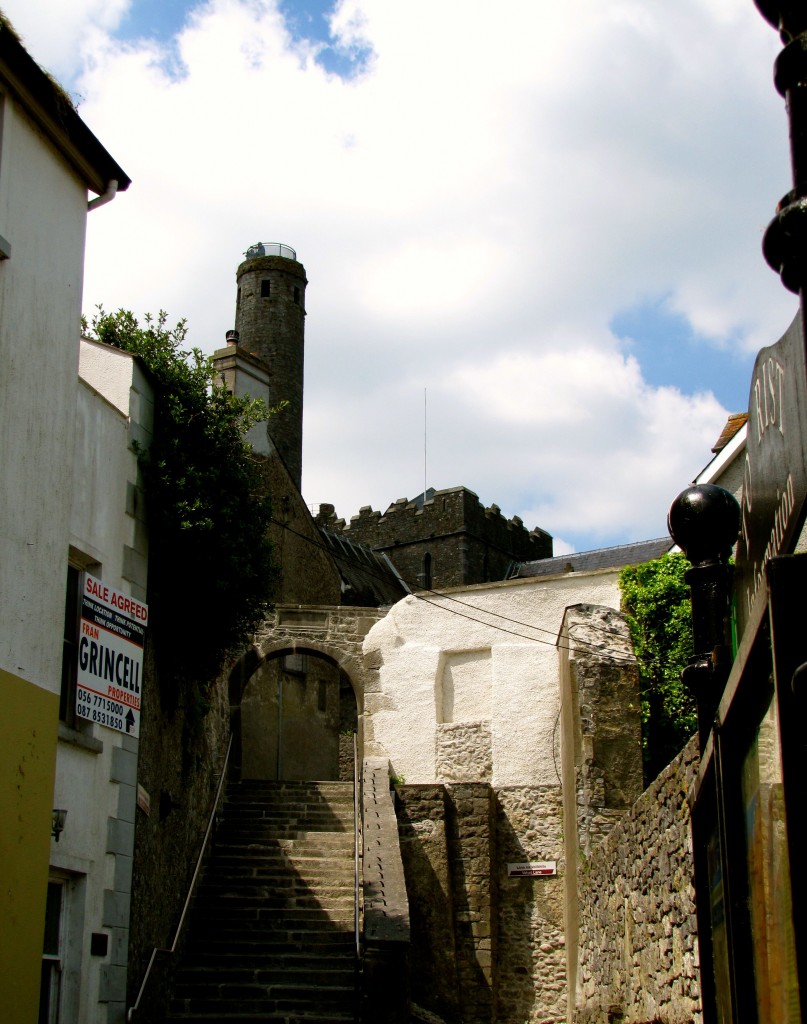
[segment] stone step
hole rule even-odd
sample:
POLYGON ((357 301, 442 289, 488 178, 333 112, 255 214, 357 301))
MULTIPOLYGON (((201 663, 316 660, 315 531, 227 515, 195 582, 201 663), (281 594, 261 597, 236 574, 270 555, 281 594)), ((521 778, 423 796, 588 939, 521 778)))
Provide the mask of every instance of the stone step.
MULTIPOLYGON (((346 877, 346 864, 342 858, 295 858, 299 862, 306 860, 306 864, 298 863, 289 858, 257 858, 253 855, 218 856, 214 867, 216 880, 227 880, 234 884, 270 884, 276 880, 284 884, 306 883, 300 871, 303 867, 317 885, 337 884, 346 877)), ((352 855, 349 866, 353 865, 352 855)))
POLYGON ((331 895, 341 898, 346 895, 352 898, 354 890, 352 870, 347 878, 336 873, 319 875, 314 882, 304 877, 295 871, 289 871, 285 878, 281 873, 276 873, 248 877, 238 876, 234 878, 224 871, 206 879, 198 886, 197 899, 203 897, 210 899, 231 897, 250 898, 257 900, 293 893, 299 896, 320 894, 331 895))
POLYGON ((217 836, 214 851, 250 846, 263 847, 267 850, 286 850, 290 852, 301 853, 307 850, 320 855, 340 850, 353 852, 353 833, 347 833, 318 833, 314 831, 296 828, 290 829, 289 834, 272 835, 270 829, 251 824, 249 825, 232 825, 217 836))
POLYGON ((247 937, 237 932, 215 936, 189 936, 188 943, 189 960, 204 957, 209 961, 222 957, 236 957, 241 958, 262 956, 276 958, 286 956, 309 956, 313 954, 352 955, 355 947, 355 938, 353 930, 319 932, 290 930, 285 932, 265 933, 255 937, 247 937))
POLYGON ((189 986, 200 988, 210 985, 256 984, 265 986, 274 985, 287 985, 292 981, 326 987, 352 985, 355 973, 355 965, 344 957, 330 959, 322 958, 307 958, 305 962, 296 967, 287 960, 278 959, 276 964, 267 966, 264 960, 254 966, 236 962, 223 964, 186 966, 176 973, 177 993, 189 986))
MULTIPOLYGON (((173 1012, 165 1017, 166 1024, 235 1024, 289 1024, 289 1015, 284 1011, 276 1013, 262 1012, 255 1014, 214 1011, 210 1013, 189 1013, 173 1012)), ((298 1015, 294 1018, 295 1024, 350 1024, 358 1019, 353 1010, 347 1012, 333 1011, 325 1013, 312 1012, 298 1015)))
POLYGON ((288 977, 279 982, 272 983, 246 982, 222 982, 212 979, 204 982, 179 980, 171 1003, 176 1009, 197 1010, 220 1003, 229 1003, 233 1010, 256 1008, 263 1002, 269 1003, 282 1000, 288 1003, 307 1004, 315 1002, 322 1008, 326 1005, 343 1005, 352 1001, 354 990, 352 971, 348 976, 323 984, 303 979, 296 983, 288 977))
POLYGON ((194 934, 197 942, 242 939, 246 942, 278 942, 291 935, 308 935, 312 941, 322 941, 331 936, 341 936, 345 934, 352 934, 355 920, 353 912, 344 910, 306 920, 279 914, 274 920, 263 915, 250 918, 242 914, 228 914, 224 912, 209 915, 209 921, 197 926, 194 934))
POLYGON ((296 975, 298 972, 315 974, 319 972, 344 971, 346 964, 351 964, 351 971, 355 966, 355 952, 354 937, 350 936, 350 943, 342 942, 332 951, 325 947, 318 952, 306 951, 282 950, 269 954, 263 951, 232 952, 228 950, 221 952, 199 952, 194 958, 193 965, 182 966, 181 971, 198 970, 204 972, 211 969, 259 971, 270 970, 282 970, 296 975))
POLYGON ((177 996, 171 1000, 171 1013, 209 1013, 217 1007, 229 1013, 297 1013, 312 1009, 319 1013, 329 1010, 349 1011, 355 998, 353 984, 339 988, 326 988, 313 985, 294 987, 289 985, 264 988, 258 985, 223 985, 215 990, 206 990, 197 995, 177 996))
POLYGON ((355 1020, 356 1006, 353 797, 350 783, 239 783, 230 787, 213 849, 197 891, 189 924, 185 954, 176 972, 170 1013, 165 1021, 207 1024, 255 1021, 302 1024, 342 1024, 355 1020))

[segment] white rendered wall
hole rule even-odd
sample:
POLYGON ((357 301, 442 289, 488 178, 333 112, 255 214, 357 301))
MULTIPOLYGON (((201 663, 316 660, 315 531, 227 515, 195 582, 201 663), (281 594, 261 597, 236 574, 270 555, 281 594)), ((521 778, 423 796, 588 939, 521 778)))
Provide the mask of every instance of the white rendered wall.
POLYGON ((448 722, 490 722, 494 786, 558 784, 557 722, 560 707, 557 639, 566 607, 584 602, 620 608, 616 569, 537 580, 528 579, 456 589, 425 599, 407 596, 373 627, 364 642, 364 653, 379 659, 380 692, 365 696, 365 733, 371 753, 389 757, 396 775, 404 776, 408 784, 437 782, 436 756, 438 725, 448 722))
POLYGON ((0 158, 0 233, 11 245, 11 259, 0 261, 0 464, 3 470, 0 514, 0 667, 52 692, 59 693, 75 400, 87 196, 86 189, 10 100, 5 97, 0 158))
MULTIPOLYGON (((130 595, 134 588, 124 575, 124 548, 135 546, 136 520, 129 514, 127 496, 137 484, 137 459, 129 441, 133 428, 128 411, 146 416, 146 434, 151 427, 149 394, 143 395, 144 376, 133 356, 105 346, 81 342, 81 379, 74 383, 76 426, 71 474, 70 541, 73 554, 98 564, 91 571, 115 588, 130 595), (98 390, 91 388, 85 378, 90 378, 98 390)), ((111 952, 116 933, 109 925, 105 901, 114 890, 121 871, 116 857, 107 852, 110 822, 120 818, 120 795, 113 768, 114 751, 123 745, 124 734, 101 725, 81 722, 78 735, 62 727, 58 746, 53 806, 68 809, 65 828, 58 842, 51 840, 51 873, 65 873, 81 885, 81 893, 68 904, 81 910, 69 928, 72 963, 63 980, 75 990, 64 993, 72 1018, 90 1024, 108 1024, 107 1004, 99 999, 103 986, 102 974, 110 958, 90 955, 92 932, 108 934, 111 952)))

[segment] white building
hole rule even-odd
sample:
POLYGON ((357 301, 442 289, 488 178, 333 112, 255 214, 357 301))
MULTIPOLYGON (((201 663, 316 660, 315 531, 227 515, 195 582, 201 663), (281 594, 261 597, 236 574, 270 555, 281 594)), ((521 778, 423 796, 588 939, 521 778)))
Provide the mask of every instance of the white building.
POLYGON ((81 301, 88 191, 108 197, 129 186, 129 179, 75 112, 66 96, 27 54, 5 19, 0 18, 0 467, 0 753, 0 865, 4 882, 0 899, 0 999, 5 1021, 28 1024, 36 1019, 39 998, 51 839, 65 615, 65 582, 70 547, 81 301))
POLYGON ((43 973, 57 1020, 107 1024, 124 1019, 135 810, 138 741, 133 735, 76 717, 75 672, 80 586, 83 571, 123 593, 145 602, 147 544, 143 498, 133 441, 148 447, 153 419, 152 389, 138 361, 127 353, 89 341, 81 341, 80 376, 76 388, 76 419, 72 482, 64 662, 53 807, 67 811, 62 833, 51 841, 48 905, 49 920, 59 919, 58 948, 47 950, 43 973))

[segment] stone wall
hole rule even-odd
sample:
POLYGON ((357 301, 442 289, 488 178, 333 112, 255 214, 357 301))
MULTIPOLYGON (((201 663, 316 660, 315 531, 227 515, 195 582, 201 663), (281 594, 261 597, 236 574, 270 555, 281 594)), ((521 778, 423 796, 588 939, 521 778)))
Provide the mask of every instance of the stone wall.
MULTIPOLYGON (((202 719, 195 708, 163 701, 154 671, 150 649, 147 645, 138 770, 139 792, 148 802, 140 801, 136 812, 128 984, 128 1005, 133 1005, 153 948, 171 945, 209 817, 224 760, 229 734, 229 713, 225 684, 222 680, 209 691, 210 709, 202 719)), ((162 1019, 159 1009, 171 967, 161 963, 149 983, 149 993, 144 1012, 137 1017, 147 1024, 162 1019)))
POLYGON ((505 787, 495 790, 482 782, 446 785, 397 785, 396 805, 412 927, 411 980, 413 1002, 453 1024, 521 1024, 564 1021, 566 992, 563 914, 562 814, 559 786, 505 787), (548 859, 558 864, 558 875, 538 878, 508 877, 508 864, 548 859))
POLYGON ((436 735, 436 759, 437 781, 447 783, 464 781, 485 782, 490 783, 492 779, 492 742, 490 721, 470 722, 462 721, 438 724, 436 735))
POLYGON ((496 843, 497 931, 496 1020, 503 1024, 550 1023, 566 1021, 566 954, 564 934, 564 890, 563 825, 561 787, 557 786, 507 787, 497 791, 496 843), (558 875, 543 877, 508 877, 508 863, 556 861, 558 875))
POLYGON ((579 876, 579 958, 575 1024, 609 1024, 614 1020, 630 1024, 699 1024, 701 1017, 690 820, 686 796, 697 772, 697 746, 695 738, 654 782, 600 844, 592 850, 579 876))
POLYGON ((485 509, 475 493, 462 486, 433 492, 422 504, 403 498, 390 505, 384 514, 366 506, 347 524, 336 516, 333 505, 321 505, 316 522, 331 532, 348 536, 353 541, 386 552, 403 578, 411 588, 442 588, 504 579, 508 569, 514 561, 531 561, 552 555, 552 536, 537 528, 529 532, 519 517, 505 518, 496 504, 485 509), (424 577, 424 558, 429 555, 431 564, 431 579, 424 577))

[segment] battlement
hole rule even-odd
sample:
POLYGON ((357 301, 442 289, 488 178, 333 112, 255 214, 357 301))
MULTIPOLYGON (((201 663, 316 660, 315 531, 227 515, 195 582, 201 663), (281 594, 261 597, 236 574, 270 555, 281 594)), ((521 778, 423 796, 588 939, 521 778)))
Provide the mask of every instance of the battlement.
POLYGON ((486 508, 473 491, 461 486, 436 491, 432 489, 412 500, 401 498, 392 503, 384 513, 365 505, 348 523, 337 517, 333 505, 321 505, 315 522, 330 532, 348 537, 352 541, 386 552, 408 583, 415 586, 421 578, 428 580, 429 573, 422 565, 424 558, 435 566, 434 585, 449 586, 504 578, 513 562, 526 562, 552 556, 552 537, 540 528, 527 530, 518 515, 507 519, 496 504, 486 508))

